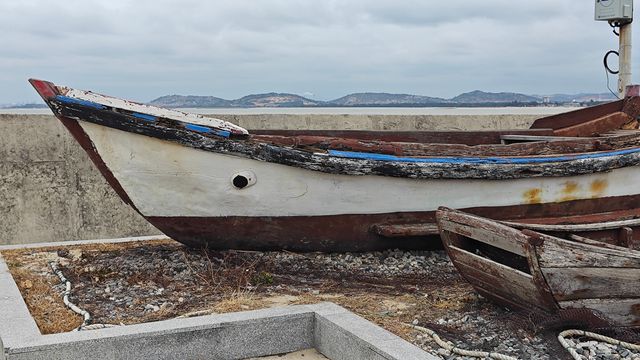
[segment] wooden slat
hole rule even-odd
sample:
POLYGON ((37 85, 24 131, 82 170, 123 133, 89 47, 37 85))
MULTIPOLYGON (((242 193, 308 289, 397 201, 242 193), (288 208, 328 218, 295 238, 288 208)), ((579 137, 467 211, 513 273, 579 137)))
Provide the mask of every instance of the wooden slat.
POLYGON ((542 128, 547 128, 558 129, 572 126, 616 112, 623 110, 624 101, 622 100, 612 102, 583 109, 580 109, 538 119, 532 124, 531 129, 542 128))
POLYGON ((302 136, 323 136, 354 139, 405 142, 441 144, 464 144, 469 145, 492 144, 500 144, 500 135, 509 134, 548 135, 553 135, 553 130, 549 128, 537 128, 535 129, 529 129, 474 131, 377 131, 355 130, 269 130, 261 129, 249 130, 250 134, 263 135, 302 136))
POLYGON ((571 240, 577 242, 594 246, 599 247, 606 248, 614 250, 622 250, 619 246, 591 239, 581 236, 574 234, 570 234, 569 237, 571 240))
MULTIPOLYGON (((345 150, 409 156, 516 156, 520 157, 527 156, 552 155, 582 153, 625 148, 637 146, 640 142, 640 133, 635 134, 606 137, 582 137, 574 138, 546 136, 537 139, 546 139, 550 141, 540 141, 516 142, 506 145, 502 143, 471 145, 452 143, 430 143, 387 141, 382 133, 379 139, 362 139, 333 136, 303 135, 289 136, 269 134, 251 134, 251 141, 274 144, 290 147, 345 150)), ((508 137, 517 135, 503 135, 508 137)))
POLYGON ((524 257, 526 254, 522 244, 514 240, 507 238, 501 234, 495 233, 490 230, 466 225, 444 220, 440 222, 440 226, 441 230, 453 232, 464 236, 499 248, 524 257))
POLYGON ((634 229, 628 226, 620 227, 619 234, 619 244, 628 248, 632 250, 640 250, 640 239, 634 239, 634 229))
POLYGON ((617 112, 615 113, 609 114, 593 120, 585 122, 569 127, 556 130, 554 133, 559 136, 592 136, 609 131, 612 129, 616 129, 633 120, 633 119, 623 112, 617 112))
POLYGON ((598 298, 628 298, 635 297, 640 298, 640 269, 616 268, 543 268, 542 271, 553 294, 556 300, 561 301, 568 300, 598 298))
POLYGON ((566 268, 579 267, 605 267, 628 268, 640 268, 640 252, 619 247, 616 249, 590 245, 542 234, 538 236, 543 240, 543 244, 537 247, 536 250, 540 259, 541 268, 556 267, 566 268))
POLYGON ((624 135, 637 134, 640 130, 636 129, 618 129, 616 130, 615 130, 602 134, 602 136, 615 136, 624 135))
POLYGON ((519 142, 544 141, 556 141, 577 140, 581 140, 584 138, 576 137, 549 136, 525 135, 518 135, 509 134, 505 135, 500 135, 501 140, 506 143, 519 142))
POLYGON ((486 293, 494 293, 500 297, 509 299, 513 303, 521 303, 523 308, 544 308, 545 303, 531 275, 525 273, 453 246, 449 246, 448 251, 453 263, 472 286, 484 289, 486 293))
POLYGON ((494 221, 448 209, 442 209, 437 212, 437 218, 439 226, 442 231, 449 231, 499 248, 526 257, 526 253, 524 245, 529 239, 518 230, 498 223, 494 221))
POLYGON ((599 311, 619 326, 634 327, 640 326, 640 299, 635 298, 633 299, 599 299, 577 300, 565 301, 559 302, 560 307, 564 309, 571 308, 589 308, 599 311))
POLYGON ((372 226, 371 230, 378 235, 390 238, 401 237, 411 237, 435 235, 439 235, 439 230, 436 223, 422 223, 418 224, 377 224, 372 226))
POLYGON ((499 223, 519 229, 528 229, 536 231, 558 231, 567 232, 598 231, 619 228, 625 226, 633 227, 636 226, 640 226, 640 218, 636 218, 632 219, 629 219, 617 221, 611 221, 594 223, 574 224, 548 224, 528 223, 501 221, 499 223))

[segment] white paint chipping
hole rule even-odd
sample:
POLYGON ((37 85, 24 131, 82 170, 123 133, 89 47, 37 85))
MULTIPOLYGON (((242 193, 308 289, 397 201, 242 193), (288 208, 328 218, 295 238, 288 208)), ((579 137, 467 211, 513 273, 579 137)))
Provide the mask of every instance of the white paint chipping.
POLYGON ((102 158, 140 211, 147 216, 303 216, 349 214, 364 214, 434 210, 441 206, 460 208, 479 206, 503 206, 525 204, 531 200, 530 191, 534 190, 536 201, 552 202, 600 197, 640 194, 640 167, 636 166, 613 170, 609 172, 568 177, 530 178, 503 180, 461 179, 411 179, 380 176, 355 176, 330 174, 194 149, 167 141, 117 130, 86 122, 79 122, 93 141, 102 158), (241 171, 252 171, 258 179, 255 185, 239 190, 232 185, 231 176, 241 171), (607 184, 594 193, 594 184, 607 184))
POLYGON ((96 103, 107 106, 155 116, 162 117, 194 124, 207 126, 223 130, 227 130, 239 134, 248 134, 247 130, 239 126, 220 119, 204 117, 203 115, 194 114, 142 104, 116 98, 87 91, 67 88, 65 96, 96 103))

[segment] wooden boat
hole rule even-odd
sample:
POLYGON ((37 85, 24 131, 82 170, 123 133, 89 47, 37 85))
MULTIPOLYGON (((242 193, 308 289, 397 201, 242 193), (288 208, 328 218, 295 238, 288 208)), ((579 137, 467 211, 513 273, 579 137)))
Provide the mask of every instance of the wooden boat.
POLYGON ((441 207, 436 214, 443 244, 450 258, 461 275, 482 295, 498 302, 520 310, 549 313, 557 313, 581 309, 588 309, 593 317, 603 319, 608 324, 627 327, 640 327, 640 217, 606 222, 579 224, 535 224, 513 223, 508 224, 441 207))
POLYGON ((635 208, 640 198, 640 138, 637 131, 640 100, 636 95, 616 102, 536 120, 530 129, 508 131, 452 132, 401 132, 272 130, 250 131, 221 120, 131 102, 38 80, 29 80, 59 119, 75 138, 120 197, 165 234, 186 244, 223 248, 352 251, 392 248, 425 248, 439 244, 434 212, 441 205, 464 209, 473 213, 511 220, 571 216, 579 223, 581 217, 598 211, 608 212, 635 208))

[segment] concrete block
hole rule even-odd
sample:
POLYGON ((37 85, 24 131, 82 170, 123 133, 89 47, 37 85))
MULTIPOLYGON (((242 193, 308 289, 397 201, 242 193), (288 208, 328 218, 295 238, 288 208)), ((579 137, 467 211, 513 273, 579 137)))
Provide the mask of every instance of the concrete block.
POLYGON ((365 359, 378 360, 406 359, 421 360, 437 360, 435 356, 431 355, 391 333, 352 313, 351 312, 323 315, 316 313, 314 336, 316 348, 323 354, 333 360, 365 359))
POLYGON ((40 335, 40 332, 26 305, 18 288, 2 256, 0 256, 0 338, 6 346, 14 342, 23 339, 31 339, 40 335))

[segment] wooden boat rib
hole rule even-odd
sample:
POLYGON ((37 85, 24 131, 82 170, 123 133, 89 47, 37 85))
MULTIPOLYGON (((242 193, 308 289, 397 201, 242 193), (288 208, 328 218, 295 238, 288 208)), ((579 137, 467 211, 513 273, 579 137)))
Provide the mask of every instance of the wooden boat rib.
POLYGON ((492 220, 441 207, 436 214, 444 246, 453 263, 463 277, 482 295, 493 300, 521 310, 550 313, 555 313, 575 309, 588 309, 596 316, 605 318, 612 325, 628 327, 640 327, 640 238, 638 229, 616 223, 612 224, 602 223, 583 225, 580 230, 599 231, 617 227, 616 236, 609 236, 608 242, 595 240, 574 234, 572 227, 553 226, 555 236, 526 229, 520 230, 492 220))
POLYGON ((98 169, 122 199, 167 235, 187 244, 223 248, 319 250, 363 250, 389 248, 421 248, 434 246, 424 239, 435 234, 435 210, 441 205, 464 209, 480 215, 489 214, 503 220, 521 221, 562 215, 579 217, 598 212, 613 212, 634 208, 640 197, 640 132, 598 136, 620 128, 636 129, 640 99, 636 97, 552 117, 553 121, 539 119, 529 129, 510 131, 467 132, 382 132, 342 131, 249 131, 225 121, 149 106, 31 79, 32 84, 59 119, 88 154, 98 169))

